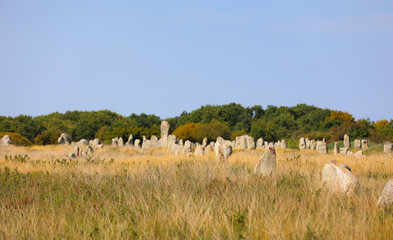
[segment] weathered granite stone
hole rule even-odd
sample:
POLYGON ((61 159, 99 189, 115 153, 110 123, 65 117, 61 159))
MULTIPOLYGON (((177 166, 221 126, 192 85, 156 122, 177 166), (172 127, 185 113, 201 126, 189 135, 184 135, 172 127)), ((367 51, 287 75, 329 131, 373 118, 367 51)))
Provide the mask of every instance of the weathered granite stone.
POLYGON ((355 139, 354 142, 354 148, 356 148, 360 149, 361 147, 361 141, 359 139, 355 139))
POLYGON ((368 150, 368 140, 366 139, 362 139, 361 142, 361 146, 363 150, 368 150))
POLYGON ((390 153, 392 150, 392 143, 388 142, 384 143, 384 152, 386 153, 390 153))
POLYGON ((76 144, 79 145, 88 145, 89 143, 86 139, 82 139, 76 144))
POLYGON ((281 148, 284 149, 288 148, 287 147, 287 143, 286 139, 282 139, 280 145, 281 143, 281 148))
POLYGON ((321 141, 317 141, 317 151, 319 151, 319 153, 323 154, 327 154, 328 152, 328 148, 326 142, 321 141))
POLYGON ((339 147, 338 142, 335 142, 334 147, 334 155, 338 154, 340 151, 339 147))
POLYGON ((139 139, 135 139, 134 143, 134 147, 139 148, 140 148, 140 144, 141 140, 139 139))
POLYGON ((313 138, 310 142, 310 149, 312 150, 316 150, 316 142, 313 138))
POLYGON ((275 173, 276 169, 276 154, 274 148, 268 147, 265 152, 262 156, 258 163, 255 167, 254 170, 254 174, 262 176, 269 176, 275 173))
POLYGON ((393 179, 391 179, 385 186, 378 199, 378 206, 382 207, 391 206, 393 202, 393 179))
POLYGON ((10 135, 4 135, 0 140, 0 146, 7 146, 11 145, 11 140, 9 136, 10 135))
POLYGON ((333 160, 326 163, 325 164, 322 170, 322 180, 327 188, 333 192, 348 193, 353 192, 354 188, 359 187, 360 185, 356 177, 352 173, 350 167, 343 163, 339 162, 335 160, 333 160))
POLYGON ((205 155, 204 154, 204 147, 202 145, 198 144, 196 144, 196 146, 194 154, 197 156, 205 155))
POLYGON ((363 157, 363 151, 361 150, 358 151, 353 154, 353 155, 357 157, 363 157))
POLYGON ((299 144, 299 149, 301 150, 306 149, 306 144, 305 139, 303 136, 301 139, 300 137, 299 144))
POLYGON ((350 149, 351 145, 349 136, 346 134, 344 136, 344 147, 348 149, 350 149))
POLYGON ((261 138, 259 138, 256 143, 256 148, 258 149, 263 148, 263 139, 261 138))
POLYGON ((170 124, 166 121, 162 121, 161 124, 161 139, 164 136, 168 136, 169 134, 170 124))
POLYGON ((129 137, 125 145, 128 146, 133 146, 134 144, 133 139, 133 135, 129 135, 129 137))
POLYGON ((69 138, 68 134, 64 133, 62 133, 58 139, 58 144, 63 144, 68 145, 71 143, 70 136, 69 138))

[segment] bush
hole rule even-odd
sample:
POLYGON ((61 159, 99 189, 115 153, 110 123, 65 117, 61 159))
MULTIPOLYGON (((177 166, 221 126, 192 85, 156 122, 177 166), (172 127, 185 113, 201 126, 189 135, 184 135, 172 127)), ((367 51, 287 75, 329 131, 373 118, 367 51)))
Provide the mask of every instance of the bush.
POLYGON ((47 131, 44 131, 43 133, 36 135, 38 136, 34 139, 34 143, 38 145, 42 145, 55 144, 57 143, 57 140, 61 134, 60 132, 56 131, 51 132, 47 131))
POLYGON ((4 135, 8 135, 10 136, 11 142, 13 145, 20 146, 30 146, 34 144, 26 138, 18 133, 12 132, 1 132, 0 135, 0 140, 4 135))
POLYGON ((193 142, 202 142, 205 137, 210 141, 214 141, 220 136, 226 139, 230 139, 231 135, 231 131, 228 126, 214 119, 209 123, 205 124, 197 123, 189 123, 179 126, 173 133, 177 138, 185 140, 189 140, 193 142))

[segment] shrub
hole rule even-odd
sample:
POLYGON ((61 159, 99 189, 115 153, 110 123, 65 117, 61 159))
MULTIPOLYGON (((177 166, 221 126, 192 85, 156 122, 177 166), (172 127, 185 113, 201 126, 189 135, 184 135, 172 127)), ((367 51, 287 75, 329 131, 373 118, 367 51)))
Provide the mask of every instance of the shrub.
POLYGON ((26 138, 18 133, 12 132, 2 132, 0 133, 0 137, 1 139, 4 135, 8 135, 10 136, 11 142, 13 145, 20 146, 30 146, 34 144, 26 138))
POLYGON ((43 133, 36 135, 38 136, 34 139, 34 143, 38 145, 45 145, 52 144, 56 144, 57 142, 58 137, 62 134, 61 133, 57 131, 51 131, 53 132, 48 131, 44 131, 43 133))

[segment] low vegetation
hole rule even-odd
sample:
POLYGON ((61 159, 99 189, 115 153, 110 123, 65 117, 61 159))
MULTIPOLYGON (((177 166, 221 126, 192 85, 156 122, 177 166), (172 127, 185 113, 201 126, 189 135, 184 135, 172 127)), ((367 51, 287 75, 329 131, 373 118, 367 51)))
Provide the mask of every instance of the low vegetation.
POLYGON ((255 177, 252 172, 264 150, 235 151, 227 163, 218 161, 212 156, 174 156, 166 149, 151 149, 143 153, 127 148, 106 147, 96 151, 94 157, 71 159, 64 158, 73 146, 42 146, 20 147, 1 147, 0 156, 0 238, 5 239, 393 239, 393 209, 378 209, 377 198, 387 181, 393 177, 393 164, 389 155, 371 151, 362 159, 346 156, 320 155, 314 151, 284 150, 277 149, 277 174, 271 177, 255 177), (325 162, 332 159, 342 161, 351 166, 353 174, 358 178, 361 186, 352 196, 330 194, 322 187, 320 172, 325 162))

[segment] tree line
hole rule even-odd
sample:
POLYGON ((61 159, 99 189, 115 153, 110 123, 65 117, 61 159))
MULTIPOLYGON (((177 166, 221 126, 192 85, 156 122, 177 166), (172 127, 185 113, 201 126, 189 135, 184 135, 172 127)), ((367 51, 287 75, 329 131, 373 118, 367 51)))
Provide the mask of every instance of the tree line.
POLYGON ((201 142, 203 138, 207 137, 209 141, 213 141, 219 136, 232 140, 241 135, 247 134, 257 139, 261 137, 267 141, 276 141, 282 139, 295 140, 303 136, 315 139, 321 139, 325 138, 328 142, 341 140, 346 133, 353 139, 367 138, 372 142, 393 141, 393 120, 382 120, 373 122, 368 119, 355 119, 350 113, 301 104, 291 107, 269 105, 265 109, 258 105, 247 107, 234 103, 223 105, 206 105, 190 112, 184 112, 173 118, 164 119, 152 114, 132 114, 126 117, 108 110, 94 111, 68 111, 64 113, 54 113, 34 117, 23 115, 12 117, 0 116, 0 137, 8 133, 16 144, 22 145, 39 144, 37 145, 56 144, 61 133, 66 132, 73 141, 98 138, 105 143, 110 143, 112 138, 121 137, 126 141, 131 134, 140 140, 144 134, 148 139, 153 135, 160 136, 160 125, 162 120, 168 121, 171 126, 170 132, 179 138, 196 142, 201 142))

